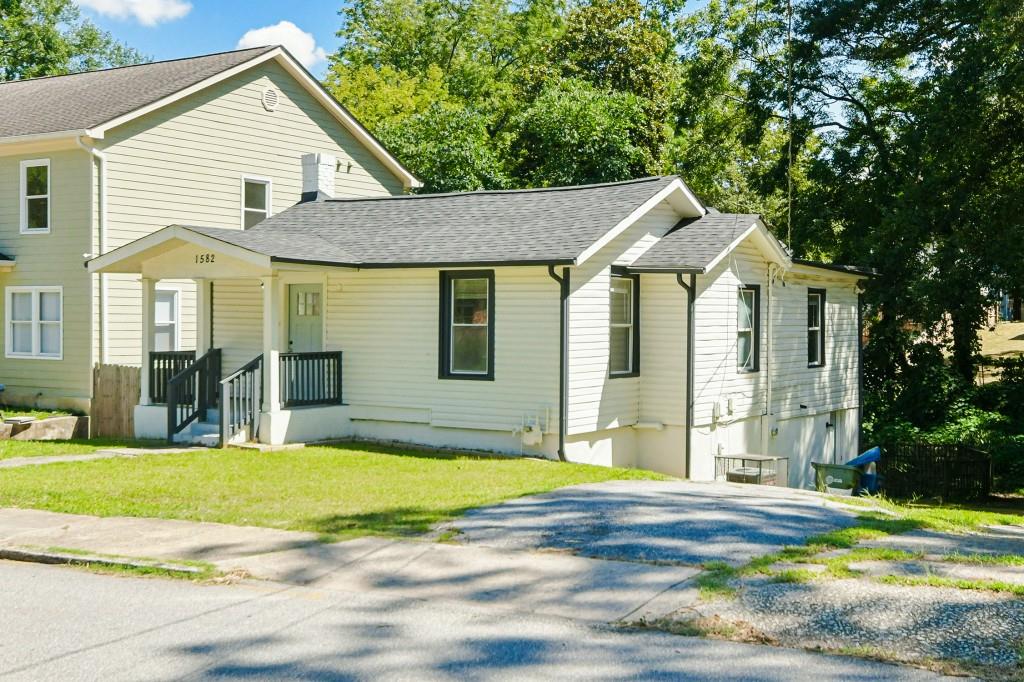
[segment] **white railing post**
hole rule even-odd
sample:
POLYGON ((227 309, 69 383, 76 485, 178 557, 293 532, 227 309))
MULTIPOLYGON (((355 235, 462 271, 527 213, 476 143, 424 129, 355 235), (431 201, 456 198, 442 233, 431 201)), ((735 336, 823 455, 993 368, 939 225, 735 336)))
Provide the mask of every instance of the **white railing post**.
POLYGON ((142 295, 141 299, 142 311, 141 365, 140 386, 140 405, 151 405, 150 398, 151 393, 150 380, 150 354, 152 350, 155 321, 155 290, 156 280, 143 277, 141 281, 142 295))

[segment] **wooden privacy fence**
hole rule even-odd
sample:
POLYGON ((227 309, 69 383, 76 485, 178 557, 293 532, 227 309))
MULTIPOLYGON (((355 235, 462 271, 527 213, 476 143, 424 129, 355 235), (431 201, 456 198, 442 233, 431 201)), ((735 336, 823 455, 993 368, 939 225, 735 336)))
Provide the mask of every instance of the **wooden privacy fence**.
POLYGON ((93 394, 90 424, 92 437, 105 437, 128 438, 134 437, 134 427, 133 418, 135 405, 139 404, 141 380, 140 367, 98 364, 94 366, 93 381, 93 394))
POLYGON ((938 445, 922 444, 900 444, 882 446, 882 456, 877 468, 886 494, 893 497, 940 497, 944 499, 975 499, 988 497, 992 487, 992 459, 988 453, 975 448, 959 444, 938 445))

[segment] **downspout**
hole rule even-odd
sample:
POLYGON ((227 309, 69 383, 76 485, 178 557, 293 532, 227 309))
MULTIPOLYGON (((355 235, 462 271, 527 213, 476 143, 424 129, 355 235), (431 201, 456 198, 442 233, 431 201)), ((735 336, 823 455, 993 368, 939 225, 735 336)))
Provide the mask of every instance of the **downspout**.
MULTIPOLYGON (((98 175, 98 223, 97 227, 99 256, 107 252, 106 209, 107 204, 106 179, 106 157, 105 153, 83 142, 82 136, 77 136, 76 141, 77 145, 96 159, 99 170, 98 175)), ((99 359, 101 364, 107 364, 109 359, 108 295, 107 278, 106 273, 99 273, 100 313, 100 344, 99 359)), ((90 185, 93 172, 92 164, 90 164, 90 185)))
POLYGON ((560 284, 560 340, 559 363, 559 402, 558 457, 560 461, 566 461, 565 444, 567 429, 568 405, 567 389, 568 367, 567 359, 568 351, 568 334, 570 273, 569 268, 563 268, 561 278, 556 273, 555 266, 548 265, 548 275, 560 284))
POLYGON ((689 283, 684 282, 682 273, 676 273, 677 283, 687 292, 686 376, 685 399, 686 403, 685 424, 685 450, 686 454, 684 476, 688 480, 691 476, 692 444, 692 427, 694 411, 694 373, 695 343, 695 311, 696 275, 692 273, 689 276, 689 283))

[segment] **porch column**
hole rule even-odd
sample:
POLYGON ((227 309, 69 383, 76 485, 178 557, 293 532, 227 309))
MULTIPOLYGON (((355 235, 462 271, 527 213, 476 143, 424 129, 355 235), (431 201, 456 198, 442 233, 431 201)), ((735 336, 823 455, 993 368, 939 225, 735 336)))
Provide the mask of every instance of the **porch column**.
POLYGON ((280 412, 279 369, 279 359, 281 316, 281 300, 279 279, 275 276, 261 277, 261 283, 263 294, 263 342, 264 376, 263 388, 264 408, 266 412, 280 412))
POLYGON ((140 388, 140 405, 150 405, 150 354, 152 350, 155 322, 155 290, 156 280, 143 277, 141 281, 142 295, 141 299, 142 311, 141 365, 140 388))
POLYGON ((194 279, 196 290, 196 344, 197 358, 207 352, 213 345, 211 323, 211 309, 212 301, 210 287, 210 281, 206 279, 194 279))

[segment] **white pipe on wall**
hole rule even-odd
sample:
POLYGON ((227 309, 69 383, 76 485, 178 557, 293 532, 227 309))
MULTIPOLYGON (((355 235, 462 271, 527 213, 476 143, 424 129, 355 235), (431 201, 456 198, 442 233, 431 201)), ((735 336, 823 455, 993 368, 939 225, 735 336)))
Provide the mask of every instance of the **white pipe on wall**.
MULTIPOLYGON (((82 136, 77 136, 76 141, 78 146, 95 158, 98 166, 98 243, 99 255, 107 254, 106 205, 107 207, 106 168, 107 157, 103 152, 83 142, 82 136)), ((109 360, 108 292, 106 273, 99 274, 100 296, 100 309, 99 313, 100 333, 100 344, 99 357, 101 364, 107 364, 109 360)), ((92 176, 92 165, 90 165, 90 185, 92 176)))

